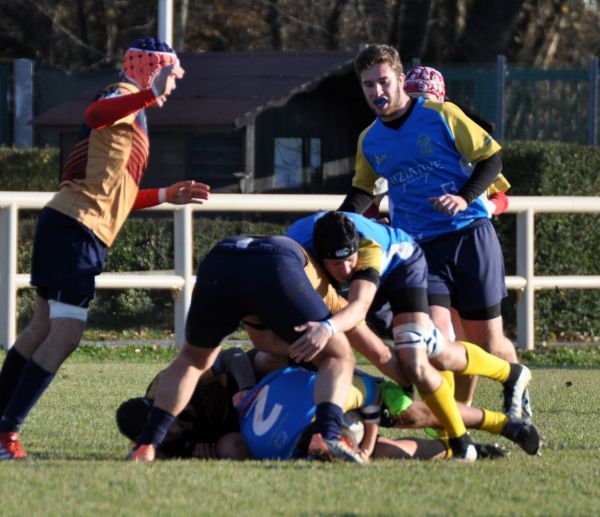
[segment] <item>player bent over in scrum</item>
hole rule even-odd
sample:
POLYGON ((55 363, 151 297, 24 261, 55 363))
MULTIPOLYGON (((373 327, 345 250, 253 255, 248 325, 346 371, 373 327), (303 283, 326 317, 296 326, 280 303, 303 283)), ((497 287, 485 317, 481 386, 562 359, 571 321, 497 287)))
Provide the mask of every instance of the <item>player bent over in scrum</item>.
MULTIPOLYGON (((225 239, 218 243, 198 266, 197 279, 186 324, 186 341, 179 355, 165 371, 145 427, 129 457, 133 461, 152 461, 160 444, 174 419, 189 402, 200 376, 212 366, 220 350, 221 341, 238 328, 241 320, 248 315, 256 315, 283 340, 291 344, 305 333, 294 329, 308 321, 328 322, 331 312, 313 287, 304 271, 307 261, 305 253, 297 243, 286 237, 259 237, 237 236, 225 239)), ((314 388, 314 399, 316 406, 316 424, 314 437, 324 444, 330 457, 362 463, 360 456, 341 439, 342 409, 350 387, 354 365, 354 357, 345 335, 341 333, 332 335, 325 341, 304 350, 303 360, 311 361, 317 365, 318 373, 314 388)), ((306 333, 312 334, 315 329, 309 329, 306 333)))
MULTIPOLYGON (((330 212, 305 217, 293 224, 287 233, 313 253, 341 289, 348 288, 349 305, 334 316, 333 321, 339 330, 345 330, 366 317, 370 309, 388 300, 392 306, 395 349, 407 375, 417 388, 448 434, 455 457, 475 459, 466 430, 447 381, 441 376, 436 368, 458 371, 466 375, 484 375, 505 384, 505 407, 511 416, 520 417, 522 396, 530 377, 529 370, 521 365, 513 365, 467 343, 454 344, 446 342, 429 318, 427 300, 427 264, 418 244, 403 231, 378 224, 357 214, 330 212)), ((311 336, 304 336, 301 340, 305 341, 311 336)))

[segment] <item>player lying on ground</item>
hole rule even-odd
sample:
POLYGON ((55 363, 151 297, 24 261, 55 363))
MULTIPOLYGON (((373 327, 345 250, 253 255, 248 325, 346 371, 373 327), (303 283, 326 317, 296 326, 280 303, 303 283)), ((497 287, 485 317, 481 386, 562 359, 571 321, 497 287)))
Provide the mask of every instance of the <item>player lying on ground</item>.
MULTIPOLYGON (((157 452, 161 458, 180 457, 242 459, 249 457, 260 459, 287 459, 304 457, 311 433, 310 426, 316 410, 311 395, 316 374, 301 368, 285 368, 269 374, 255 387, 249 390, 247 385, 253 381, 255 371, 261 373, 286 361, 252 350, 244 353, 241 349, 229 349, 220 354, 216 367, 211 370, 209 375, 200 380, 188 405, 173 423, 157 452), (237 411, 233 402, 235 398, 241 408, 241 435, 237 411)), ((389 457, 425 459, 445 456, 446 445, 441 440, 423 440, 412 438, 396 440, 377 436, 377 429, 372 426, 377 418, 378 392, 383 392, 382 404, 385 425, 399 425, 407 427, 436 424, 436 420, 422 401, 412 401, 401 388, 390 382, 359 373, 353 377, 353 385, 344 409, 360 408, 367 421, 365 438, 360 445, 363 457, 389 457), (400 413, 395 417, 389 416, 396 411, 400 413)), ((159 373, 147 389, 146 396, 125 401, 117 410, 117 422, 122 433, 134 442, 143 427, 161 376, 159 373)), ((504 415, 488 412, 482 420, 489 423, 478 428, 495 432, 502 427, 499 422, 504 418, 512 433, 500 432, 532 454, 534 445, 539 443, 539 436, 533 426, 515 421, 509 421, 504 415)), ((481 421, 478 409, 463 406, 466 421, 481 421)), ((495 447, 480 447, 479 452, 489 455, 502 453, 495 447)), ((356 424, 348 429, 355 431, 356 424)))

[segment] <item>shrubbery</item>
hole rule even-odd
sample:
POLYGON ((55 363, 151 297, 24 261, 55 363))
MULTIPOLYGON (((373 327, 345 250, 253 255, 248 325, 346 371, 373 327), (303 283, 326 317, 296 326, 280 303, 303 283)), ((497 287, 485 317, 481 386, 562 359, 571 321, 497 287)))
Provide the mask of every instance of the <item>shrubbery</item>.
MULTIPOLYGON (((504 145, 504 171, 512 184, 511 195, 600 195, 600 149, 567 144, 531 142, 510 142, 504 145)), ((591 214, 544 214, 536 217, 536 275, 600 275, 600 216, 591 214)), ((173 270, 173 225, 171 216, 143 213, 129 219, 108 256, 106 271, 173 270)), ((536 336, 543 340, 568 340, 600 335, 600 292, 596 290, 553 290, 538 292, 536 296, 536 336)), ((90 325, 106 329, 121 329, 151 327, 164 331, 172 329, 173 301, 176 294, 158 290, 129 289, 117 291, 100 290, 90 315, 90 325)), ((16 150, 0 148, 0 190, 56 190, 58 175, 58 152, 53 149, 16 150)), ((195 258, 200 259, 214 243, 224 236, 242 233, 254 235, 281 233, 294 214, 265 215, 258 214, 214 215, 204 214, 196 218, 194 228, 195 258)), ((504 215, 494 221, 504 248, 508 274, 515 274, 515 216, 504 215)), ((20 219, 19 232, 19 272, 29 271, 35 214, 24 213, 20 219)), ((28 319, 33 297, 29 289, 19 297, 20 323, 28 319)), ((514 292, 505 305, 506 322, 509 329, 514 328, 514 292)))
MULTIPOLYGON (((512 185, 509 194, 524 196, 600 196, 600 149, 591 147, 568 144, 543 142, 509 142, 504 145, 503 159, 504 169, 512 185)), ((600 214, 542 214, 535 217, 535 275, 600 275, 600 214)), ((536 292, 536 338, 544 340, 569 340, 600 336, 600 290, 553 289, 536 292)), ((502 215, 495 221, 503 246, 508 274, 514 274, 516 257, 515 246, 516 225, 513 216, 502 215)), ((508 322, 514 321, 514 315, 507 313, 508 322)), ((514 313, 514 305, 510 307, 514 313)))

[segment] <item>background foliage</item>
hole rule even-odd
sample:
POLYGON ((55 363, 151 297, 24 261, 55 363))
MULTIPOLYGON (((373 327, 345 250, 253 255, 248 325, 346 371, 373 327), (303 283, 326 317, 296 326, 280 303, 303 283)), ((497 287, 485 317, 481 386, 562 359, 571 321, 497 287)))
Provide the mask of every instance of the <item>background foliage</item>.
MULTIPOLYGON (((505 144, 503 153, 504 171, 513 185, 509 193, 515 195, 600 195, 600 149, 559 143, 510 142, 505 144)), ((545 214, 537 216, 535 224, 536 238, 535 272, 539 275, 597 275, 600 270, 600 216, 589 214, 545 214)), ((144 338, 148 328, 163 334, 172 332, 173 304, 177 293, 159 290, 128 289, 119 291, 100 290, 90 313, 91 328, 121 331, 125 337, 132 331, 144 338)), ((142 213, 129 219, 108 256, 106 271, 173 270, 173 225, 171 216, 142 213)), ((542 340, 587 340, 600 334, 600 292, 596 290, 557 290, 539 291, 536 295, 536 336, 542 340)), ((23 150, 0 148, 0 190, 52 190, 57 188, 58 153, 55 149, 23 150)), ((221 237, 237 234, 281 234, 295 215, 291 214, 266 215, 256 214, 203 214, 194 220, 194 258, 199 261, 221 237)), ((505 254, 507 274, 515 274, 515 216, 507 214, 495 220, 505 254)), ((36 214, 23 213, 19 227, 19 272, 28 272, 36 214)), ((32 290, 24 290, 19 298, 19 314, 21 325, 28 320, 33 296, 32 290)), ((515 293, 511 292, 503 307, 509 333, 514 332, 515 314, 515 293)))
MULTIPOLYGON (((600 195, 600 152, 598 148, 557 143, 527 142, 506 142, 503 149, 503 165, 512 185, 509 195, 581 196, 600 195)), ((600 214, 541 214, 535 218, 535 275, 598 275, 600 271, 600 235, 598 231, 600 214)), ((536 321, 536 334, 539 339, 556 340, 578 340, 600 335, 600 292, 596 290, 555 289, 538 291, 535 299, 536 321)), ((494 220, 503 246, 508 274, 515 274, 515 241, 516 227, 513 216, 504 215, 494 220)), ((506 307, 509 321, 514 321, 514 316, 509 312, 515 309, 513 304, 506 307)))
MULTIPOLYGON (((508 61, 519 65, 541 67, 588 64, 589 56, 597 53, 600 37, 597 27, 600 16, 600 3, 586 0, 174 0, 174 47, 180 51, 221 51, 331 49, 356 50, 361 43, 382 42, 398 47, 405 62, 415 57, 430 63, 493 62, 498 54, 505 54, 508 61)), ((31 58, 45 65, 70 69, 87 69, 117 66, 127 45, 136 38, 157 33, 157 2, 78 0, 3 0, 0 26, 0 58, 31 58)))

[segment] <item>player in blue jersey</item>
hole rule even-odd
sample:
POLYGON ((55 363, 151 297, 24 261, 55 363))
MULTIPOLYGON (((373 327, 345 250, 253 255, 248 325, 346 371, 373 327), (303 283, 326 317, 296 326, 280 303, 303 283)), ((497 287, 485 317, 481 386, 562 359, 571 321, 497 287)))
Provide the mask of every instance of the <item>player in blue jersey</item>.
POLYGON ((366 100, 378 118, 359 135, 356 157, 356 168, 352 189, 341 206, 341 210, 362 213, 371 203, 376 180, 383 177, 388 181, 391 224, 406 231, 421 245, 428 262, 428 290, 432 316, 437 327, 443 330, 451 328, 450 306, 458 310, 468 340, 513 363, 517 362, 516 352, 511 342, 504 336, 501 312, 501 301, 506 295, 502 252, 494 229, 490 221, 491 209, 485 199, 487 187, 497 178, 502 166, 499 144, 451 102, 436 102, 422 98, 412 99, 404 92, 404 75, 398 52, 388 45, 369 45, 355 58, 355 66, 366 100))
MULTIPOLYGON (((315 379, 315 373, 298 367, 292 367, 272 372, 251 389, 237 406, 240 412, 240 428, 249 457, 257 459, 295 459, 305 457, 315 411, 314 404, 308 394, 315 379)), ((426 459, 447 457, 448 451, 445 442, 438 440, 422 440, 411 438, 393 440, 378 436, 379 423, 388 427, 409 428, 413 429, 428 426, 440 426, 439 422, 422 401, 413 401, 398 385, 355 370, 351 391, 344 410, 359 415, 359 422, 364 424, 364 436, 346 435, 351 439, 355 439, 365 460, 372 458, 403 458, 426 459)), ((541 446, 541 438, 534 425, 498 413, 461 405, 461 411, 471 427, 506 437, 531 455, 537 454, 541 446)), ((502 449, 497 446, 475 443, 479 458, 503 457, 502 449)), ((352 425, 347 421, 346 428, 353 433, 352 425)))
MULTIPOLYGON (((253 348, 247 352, 234 348, 220 353, 216 365, 198 382, 190 402, 173 423, 157 451, 158 458, 247 459, 298 459, 306 457, 316 408, 311 394, 317 373, 298 367, 279 368, 266 374, 265 366, 272 360, 253 348), (263 378, 255 387, 252 380, 255 375, 263 378)), ((401 388, 391 382, 355 371, 350 393, 344 407, 347 412, 344 434, 358 445, 364 458, 405 458, 426 459, 446 456, 446 446, 442 441, 407 438, 396 440, 378 436, 378 424, 380 408, 382 425, 413 429, 425 426, 440 426, 438 422, 422 401, 412 401, 401 388), (349 416, 354 416, 352 422, 347 421, 349 416)), ((530 454, 536 454, 540 445, 539 435, 534 426, 513 420, 499 413, 462 406, 461 411, 469 426, 508 438, 530 454)), ((122 403, 117 410, 116 418, 121 433, 135 442, 142 430, 162 376, 162 371, 151 382, 144 397, 132 398, 122 403)), ((501 448, 476 444, 482 457, 502 455, 501 448)))
MULTIPOLYGON (((329 332, 329 338, 318 347, 294 348, 294 343, 306 332, 295 329, 306 321, 320 321, 323 326, 330 326, 331 311, 312 285, 305 271, 309 262, 305 251, 293 240, 282 236, 264 237, 237 236, 222 240, 212 248, 198 267, 196 283, 186 321, 186 341, 178 356, 164 372, 146 425, 129 457, 132 461, 153 461, 157 449, 175 418, 187 405, 199 379, 213 364, 219 353, 221 342, 238 328, 242 319, 249 315, 255 315, 282 340, 298 351, 297 360, 313 362, 319 368, 314 393, 317 426, 314 431, 315 449, 326 449, 330 458, 362 462, 357 453, 341 440, 342 408, 350 388, 354 363, 354 357, 345 334, 329 332)), ((306 333, 311 334, 315 329, 308 329, 306 333)))
MULTIPOLYGON (((437 369, 455 371, 467 375, 483 375, 503 383, 505 387, 505 407, 512 416, 520 417, 522 395, 531 375, 527 368, 493 356, 469 343, 448 342, 437 330, 429 318, 427 299, 427 265, 419 245, 403 231, 379 224, 357 214, 338 212, 322 212, 300 219, 289 228, 287 234, 301 244, 317 258, 340 289, 348 288, 348 306, 335 314, 331 320, 336 329, 344 332, 366 318, 373 304, 375 311, 382 303, 390 303, 393 316, 393 335, 396 353, 407 377, 415 384, 422 397, 443 425, 450 438, 449 442, 455 456, 469 455, 469 438, 454 399, 451 387, 437 369)), ((300 339, 306 340, 319 336, 312 333, 300 339)), ((309 322, 305 328, 317 326, 317 322, 309 322)))

